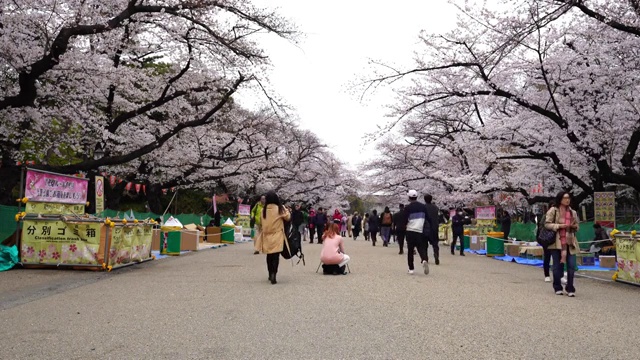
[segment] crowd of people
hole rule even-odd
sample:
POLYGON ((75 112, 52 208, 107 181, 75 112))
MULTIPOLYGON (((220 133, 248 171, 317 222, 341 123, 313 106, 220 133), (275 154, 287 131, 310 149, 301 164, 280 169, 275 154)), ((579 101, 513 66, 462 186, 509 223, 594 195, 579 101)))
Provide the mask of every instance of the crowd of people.
MULTIPOLYGON (((361 216, 357 211, 350 214, 335 209, 333 213, 323 208, 303 210, 298 203, 293 208, 283 205, 275 192, 268 192, 251 210, 251 222, 255 229, 255 254, 262 253, 267 255, 266 259, 270 282, 275 285, 279 261, 279 256, 282 251, 287 234, 285 229, 289 226, 300 234, 301 240, 323 245, 320 259, 323 264, 344 267, 352 258, 345 253, 344 238, 358 239, 362 233, 365 241, 369 241, 375 247, 380 234, 383 247, 388 247, 391 241, 398 242, 399 254, 403 255, 406 240, 408 273, 413 275, 415 270, 414 255, 418 255, 425 275, 429 273, 428 246, 432 245, 435 264, 440 266, 439 238, 438 234, 439 226, 445 219, 430 195, 424 195, 424 203, 418 201, 418 194, 414 189, 407 192, 408 204, 399 204, 399 210, 393 214, 387 205, 380 215, 374 210, 361 216)), ((544 217, 538 221, 538 237, 543 228, 552 231, 556 240, 543 248, 544 252, 543 269, 546 282, 551 282, 550 271, 550 263, 553 258, 553 288, 557 295, 575 296, 574 278, 576 263, 575 255, 580 251, 576 235, 579 228, 577 212, 571 208, 571 193, 561 191, 550 205, 544 217)), ((456 244, 460 241, 460 256, 465 256, 463 243, 464 225, 471 223, 462 208, 458 208, 451 219, 451 227, 453 236, 451 244, 451 254, 455 255, 456 244)), ((511 222, 510 215, 504 211, 500 218, 507 239, 511 222)), ((607 237, 603 230, 596 225, 596 236, 607 237)))

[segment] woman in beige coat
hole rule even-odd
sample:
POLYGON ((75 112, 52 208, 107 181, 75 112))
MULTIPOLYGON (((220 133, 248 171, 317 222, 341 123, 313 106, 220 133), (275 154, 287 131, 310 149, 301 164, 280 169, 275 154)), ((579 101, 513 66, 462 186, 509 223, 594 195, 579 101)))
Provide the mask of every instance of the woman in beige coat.
POLYGON ((283 250, 284 243, 286 238, 284 227, 284 222, 290 220, 290 212, 281 203, 279 198, 275 192, 272 191, 266 194, 266 203, 262 212, 261 226, 262 228, 260 233, 256 240, 256 247, 262 253, 267 255, 266 259, 269 276, 269 281, 273 284, 277 284, 276 277, 279 264, 279 260, 280 254, 283 250))
POLYGON ((555 206, 548 211, 545 218, 545 229, 556 231, 556 239, 555 244, 550 245, 548 249, 551 253, 553 261, 553 287, 557 295, 564 295, 561 280, 563 276, 563 269, 565 262, 567 265, 567 282, 565 290, 569 297, 575 297, 574 276, 576 261, 575 255, 580 252, 579 246, 576 235, 579 228, 579 224, 577 214, 570 206, 572 198, 570 193, 566 192, 560 192, 555 199, 555 206))

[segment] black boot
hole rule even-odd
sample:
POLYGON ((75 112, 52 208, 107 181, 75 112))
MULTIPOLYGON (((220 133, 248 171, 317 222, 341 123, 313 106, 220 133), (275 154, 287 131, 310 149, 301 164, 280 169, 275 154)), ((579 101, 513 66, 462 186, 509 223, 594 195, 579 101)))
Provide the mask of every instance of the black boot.
POLYGON ((435 257, 435 264, 437 265, 441 264, 440 263, 439 257, 435 257))
POLYGON ((276 273, 273 273, 271 279, 270 278, 271 284, 277 284, 276 277, 276 273))
POLYGON ((268 281, 272 281, 273 277, 273 273, 270 272, 269 274, 268 281))

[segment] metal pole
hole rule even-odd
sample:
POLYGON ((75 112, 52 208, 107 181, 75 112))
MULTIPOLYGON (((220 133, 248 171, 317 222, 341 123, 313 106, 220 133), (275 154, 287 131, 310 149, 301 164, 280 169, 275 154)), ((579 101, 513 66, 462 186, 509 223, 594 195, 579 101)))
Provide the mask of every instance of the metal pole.
MULTIPOLYGON (((24 196, 24 173, 25 167, 23 166, 21 167, 20 184, 19 186, 20 200, 18 203, 18 213, 22 212, 21 211, 22 200, 24 196)), ((16 222, 15 242, 18 250, 18 262, 21 263, 21 239, 19 235, 20 229, 20 225, 22 221, 21 219, 20 221, 16 222)))
POLYGON ((106 233, 105 231, 105 266, 107 266, 109 265, 110 255, 110 237, 109 239, 110 231, 110 226, 106 226, 105 224, 106 233))

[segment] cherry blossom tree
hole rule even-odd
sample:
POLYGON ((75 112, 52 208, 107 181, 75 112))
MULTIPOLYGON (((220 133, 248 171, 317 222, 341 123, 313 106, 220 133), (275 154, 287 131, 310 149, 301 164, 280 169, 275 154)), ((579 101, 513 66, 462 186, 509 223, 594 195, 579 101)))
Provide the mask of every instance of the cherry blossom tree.
POLYGON ((121 165, 136 161, 144 168, 141 158, 173 142, 176 137, 203 126, 218 129, 229 124, 221 122, 236 92, 244 86, 257 86, 263 89, 269 63, 266 53, 253 39, 257 33, 267 32, 295 41, 295 28, 273 11, 256 7, 247 1, 231 0, 132 0, 128 1, 62 0, 15 0, 1 3, 0 12, 0 110, 0 156, 3 175, 0 181, 0 202, 11 202, 11 190, 18 183, 19 171, 15 161, 36 160, 40 168, 65 173, 94 170, 100 167, 121 165), (53 155, 65 160, 65 153, 75 154, 71 162, 44 163, 53 155), (95 158, 91 152, 97 146, 104 147, 105 157, 95 158))
POLYGON ((430 191, 438 191, 453 202, 499 191, 518 193, 532 202, 549 198, 532 194, 530 190, 544 180, 547 194, 571 185, 581 201, 610 185, 624 185, 640 191, 640 174, 638 170, 638 146, 640 134, 636 48, 639 44, 637 1, 575 1, 527 0, 516 3, 508 1, 485 2, 459 1, 460 19, 456 30, 443 35, 421 34, 422 50, 415 56, 416 68, 399 70, 387 65, 381 66, 369 86, 394 86, 398 96, 392 107, 397 120, 389 126, 392 137, 380 143, 380 150, 389 155, 382 161, 370 164, 369 169, 387 176, 387 186, 395 191, 419 184, 430 191))

